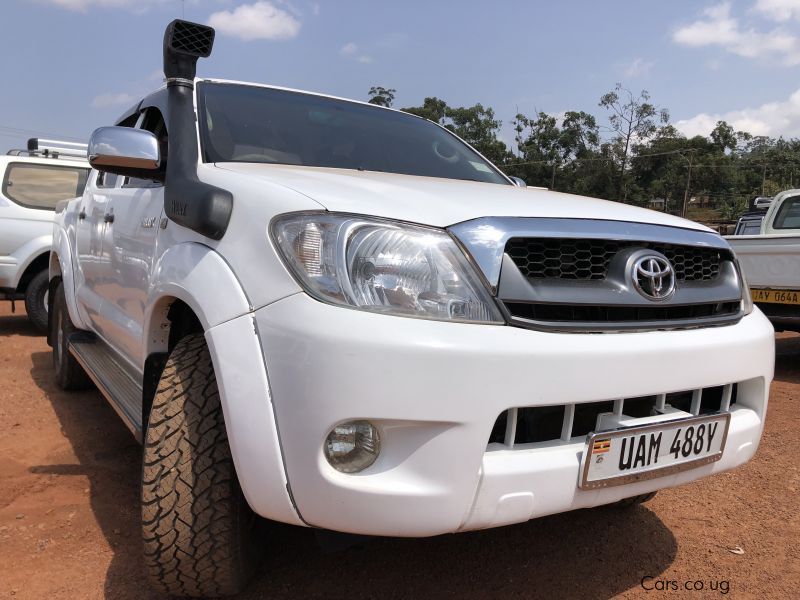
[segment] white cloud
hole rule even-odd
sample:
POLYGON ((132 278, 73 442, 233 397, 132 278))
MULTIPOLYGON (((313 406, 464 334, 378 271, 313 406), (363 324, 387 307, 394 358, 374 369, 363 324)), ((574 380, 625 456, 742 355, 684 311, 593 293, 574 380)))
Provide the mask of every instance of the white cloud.
POLYGON ((356 44, 352 42, 347 42, 340 50, 340 54, 347 56, 352 56, 359 50, 356 44))
POLYGON ((641 58, 636 58, 633 62, 626 66, 623 72, 626 77, 633 78, 647 75, 654 64, 654 62, 645 60, 641 58))
POLYGON ((161 4, 166 4, 170 0, 38 0, 44 2, 69 10, 81 12, 87 12, 91 7, 108 8, 129 8, 137 12, 144 12, 150 5, 161 4))
POLYGON ((109 7, 115 8, 118 7, 122 7, 131 4, 130 0, 44 0, 49 3, 70 10, 85 12, 90 6, 109 7))
POLYGON ((214 13, 209 17, 208 24, 215 28, 221 33, 238 37, 245 41, 260 39, 277 40, 290 39, 296 36, 300 30, 301 24, 292 14, 266 1, 260 1, 252 4, 240 5, 232 11, 222 11, 214 13))
POLYGON ((132 94, 124 93, 105 93, 94 97, 91 102, 91 106, 95 108, 106 108, 114 106, 126 105, 132 105, 136 99, 132 94))
POLYGON ((146 78, 149 83, 163 83, 165 80, 165 76, 162 68, 158 68, 160 69, 155 69, 148 74, 146 78))
POLYGON ((359 47, 353 42, 349 42, 340 47, 340 54, 346 57, 353 59, 362 64, 369 64, 373 62, 373 58, 370 56, 359 52, 359 47))
POLYGON ((725 120, 738 131, 745 131, 755 135, 762 135, 792 137, 800 137, 800 88, 786 100, 766 103, 754 108, 747 108, 715 114, 702 113, 688 119, 680 120, 674 126, 685 135, 689 137, 696 135, 708 135, 718 120, 725 120))
POLYGON ((794 19, 800 19, 800 0, 757 0, 753 8, 753 12, 758 13, 766 17, 775 21, 782 22, 794 19))
POLYGON ((788 66, 800 64, 800 38, 779 28, 764 33, 751 28, 742 28, 737 18, 731 16, 731 4, 726 1, 703 10, 703 18, 677 29, 673 34, 673 41, 679 44, 692 47, 718 46, 735 55, 750 58, 759 58, 776 57, 788 66))

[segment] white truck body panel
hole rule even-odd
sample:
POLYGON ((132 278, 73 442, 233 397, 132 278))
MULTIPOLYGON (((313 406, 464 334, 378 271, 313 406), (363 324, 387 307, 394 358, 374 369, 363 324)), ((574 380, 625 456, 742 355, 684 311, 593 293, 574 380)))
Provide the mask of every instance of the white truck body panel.
POLYGON ((706 231, 711 231, 702 225, 663 213, 614 202, 549 191, 538 188, 524 188, 486 183, 353 170, 241 163, 219 164, 221 169, 250 178, 250 193, 257 193, 265 181, 299 192, 331 211, 364 214, 441 227, 445 227, 468 220, 487 216, 487 210, 494 216, 593 219, 599 219, 648 223, 706 231))
POLYGON ((730 469, 748 460, 756 450, 763 427, 774 358, 773 330, 757 310, 729 325, 682 330, 598 334, 546 332, 505 325, 455 323, 378 314, 342 308, 314 300, 287 269, 268 231, 274 218, 291 212, 327 210, 443 227, 481 217, 535 217, 644 223, 692 232, 709 232, 706 227, 664 214, 610 202, 514 186, 342 169, 256 164, 197 164, 198 179, 230 191, 235 201, 226 234, 215 241, 164 217, 162 186, 100 189, 91 175, 83 198, 71 201, 57 219, 56 249, 67 240, 72 268, 61 267, 70 312, 82 326, 102 338, 132 372, 143 374, 149 354, 168 350, 166 310, 176 299, 185 302, 199 318, 211 351, 237 475, 250 506, 265 518, 358 533, 404 536, 430 535, 502 525, 556 512, 603 504, 730 469), (591 492, 576 487, 584 436, 543 446, 494 451, 486 445, 498 415, 511 408, 605 401, 733 384, 740 385, 724 457, 718 462, 670 476, 591 492), (384 452, 366 472, 351 476, 332 469, 323 455, 325 438, 335 424, 354 419, 372 420, 380 428, 384 452))
POLYGON ((766 235, 734 236, 727 238, 736 253, 748 282, 751 288, 758 288, 788 290, 800 290, 800 233, 787 235, 776 234, 766 235))

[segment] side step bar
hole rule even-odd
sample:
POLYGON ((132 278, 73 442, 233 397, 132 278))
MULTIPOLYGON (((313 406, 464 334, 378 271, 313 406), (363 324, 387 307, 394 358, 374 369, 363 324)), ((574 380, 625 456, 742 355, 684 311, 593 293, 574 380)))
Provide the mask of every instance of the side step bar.
POLYGON ((81 336, 72 336, 69 341, 69 349, 71 353, 81 365, 100 391, 131 431, 140 444, 143 440, 142 407, 142 387, 115 359, 111 351, 107 349, 104 343, 98 340, 89 340, 81 336))

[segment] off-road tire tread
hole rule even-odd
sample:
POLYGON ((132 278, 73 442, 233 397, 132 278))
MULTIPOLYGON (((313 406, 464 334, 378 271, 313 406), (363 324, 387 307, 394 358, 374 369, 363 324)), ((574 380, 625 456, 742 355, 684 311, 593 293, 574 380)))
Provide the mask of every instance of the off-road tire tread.
POLYGON ((142 524, 145 561, 151 582, 158 591, 176 596, 213 597, 235 594, 242 590, 257 565, 257 552, 248 523, 254 518, 241 493, 230 452, 216 380, 209 352, 202 334, 192 334, 180 340, 171 353, 159 382, 151 410, 145 438, 142 477, 142 524))
POLYGON ((92 387, 93 383, 78 361, 68 350, 68 338, 78 330, 71 321, 67 306, 63 283, 58 284, 53 302, 53 313, 51 323, 54 329, 58 326, 57 314, 62 314, 63 344, 61 349, 62 355, 62 365, 58 364, 56 358, 58 339, 57 332, 52 332, 53 348, 53 361, 56 383, 61 390, 72 391, 84 390, 92 387))
POLYGON ((49 274, 47 270, 44 270, 35 275, 29 282, 26 289, 24 299, 25 308, 29 319, 40 333, 46 333, 48 326, 48 316, 46 307, 44 305, 44 299, 49 283, 49 274))

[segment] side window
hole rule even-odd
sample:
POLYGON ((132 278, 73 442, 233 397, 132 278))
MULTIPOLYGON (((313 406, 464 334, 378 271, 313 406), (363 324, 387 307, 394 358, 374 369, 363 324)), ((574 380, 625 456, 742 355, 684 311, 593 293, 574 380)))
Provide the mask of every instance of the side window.
POLYGON ((100 171, 98 175, 96 182, 96 187, 102 189, 113 188, 117 187, 117 184, 121 176, 114 174, 100 171))
MULTIPOLYGON (((154 107, 148 107, 143 114, 138 127, 154 134, 158 140, 160 149, 162 167, 166 164, 168 149, 168 135, 164 118, 160 110, 154 107)), ((160 182, 132 177, 127 177, 123 183, 123 187, 158 187, 162 185, 160 182)))
POLYGON ((29 208, 53 210, 59 201, 83 195, 89 170, 83 168, 27 163, 10 163, 2 183, 2 194, 16 203, 29 208))
POLYGON ((775 229, 800 229, 800 197, 794 197, 784 201, 775 217, 773 227, 775 229))
POLYGON ((135 127, 137 122, 139 119, 140 114, 138 112, 133 114, 121 121, 116 124, 117 126, 124 127, 135 127))

